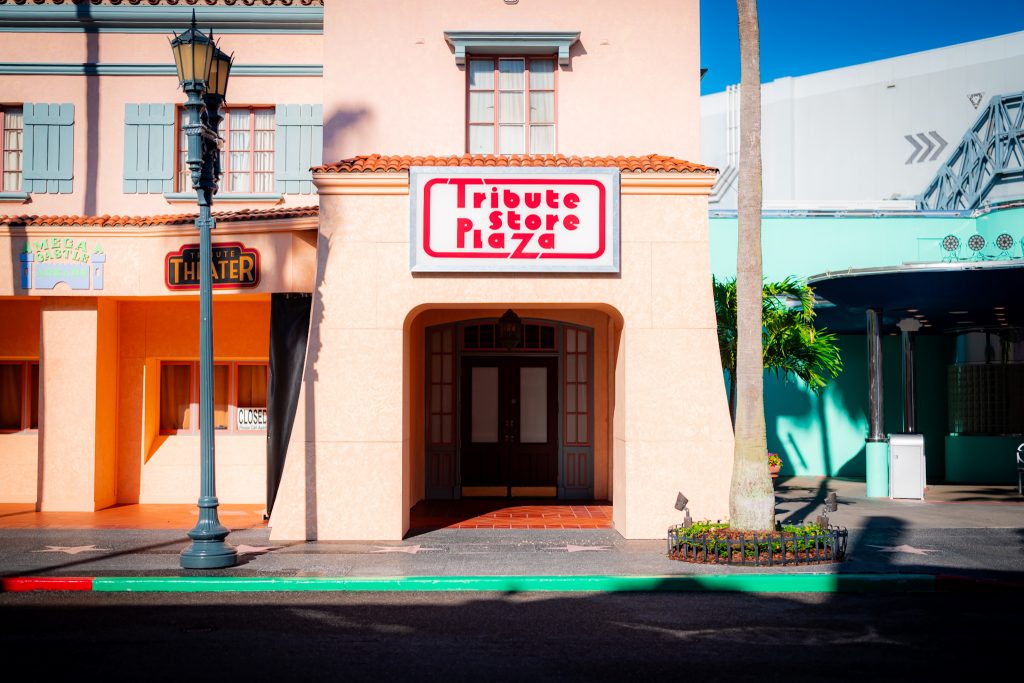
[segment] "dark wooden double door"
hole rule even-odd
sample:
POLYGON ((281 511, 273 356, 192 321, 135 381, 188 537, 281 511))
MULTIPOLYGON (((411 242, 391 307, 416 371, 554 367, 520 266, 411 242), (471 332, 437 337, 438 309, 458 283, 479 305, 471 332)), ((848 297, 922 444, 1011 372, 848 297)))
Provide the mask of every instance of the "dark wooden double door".
POLYGON ((462 491, 463 496, 481 495, 498 496, 510 495, 556 496, 558 480, 558 362, 556 357, 498 356, 464 357, 461 370, 461 439, 460 460, 462 491))

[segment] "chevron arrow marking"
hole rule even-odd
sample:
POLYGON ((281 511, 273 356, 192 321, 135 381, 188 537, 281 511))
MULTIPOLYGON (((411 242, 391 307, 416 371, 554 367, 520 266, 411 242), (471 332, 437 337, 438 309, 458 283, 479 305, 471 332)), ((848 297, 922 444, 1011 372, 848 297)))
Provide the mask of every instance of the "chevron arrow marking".
POLYGON ((937 159, 948 144, 935 130, 929 132, 929 133, 939 145, 933 156, 929 159, 933 161, 937 159))
POLYGON ((916 141, 913 135, 904 135, 905 139, 914 147, 914 150, 910 156, 905 163, 906 166, 913 163, 915 158, 922 148, 916 141))
POLYGON ((918 133, 917 136, 924 144, 926 148, 919 158, 918 163, 926 161, 929 155, 935 147, 935 143, 930 140, 924 133, 918 133))

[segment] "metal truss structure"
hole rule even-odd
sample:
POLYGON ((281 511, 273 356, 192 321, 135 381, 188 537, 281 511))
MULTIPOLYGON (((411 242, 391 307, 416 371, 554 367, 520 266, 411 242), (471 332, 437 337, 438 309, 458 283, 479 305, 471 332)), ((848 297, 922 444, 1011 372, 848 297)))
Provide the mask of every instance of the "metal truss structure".
POLYGON ((964 137, 918 200, 918 210, 935 210, 956 211, 978 209, 995 185, 1024 180, 1024 92, 994 96, 974 124, 969 127, 964 137))

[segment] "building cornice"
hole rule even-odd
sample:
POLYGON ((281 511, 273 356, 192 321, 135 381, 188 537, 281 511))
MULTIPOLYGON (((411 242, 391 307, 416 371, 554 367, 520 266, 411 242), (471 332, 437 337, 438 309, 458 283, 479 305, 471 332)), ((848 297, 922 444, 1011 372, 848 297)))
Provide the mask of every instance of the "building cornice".
POLYGON ((620 177, 621 195, 709 195, 712 188, 717 179, 717 174, 699 173, 635 173, 623 172, 620 177))
POLYGON ((321 172, 313 174, 313 180, 319 195, 409 195, 409 172, 361 173, 339 173, 321 172))
MULTIPOLYGON (((409 195, 409 172, 361 173, 341 173, 321 172, 312 174, 319 195, 409 195)), ((622 172, 620 176, 620 194, 627 195, 708 195, 717 178, 716 174, 700 173, 636 173, 622 172)), ((585 173, 586 169, 581 167, 580 172, 585 173)), ((530 172, 527 167, 523 172, 530 172)))
POLYGON ((323 34, 323 6, 240 6, 146 5, 100 5, 67 3, 60 5, 0 5, 0 32, 67 33, 94 32, 135 33, 167 33, 187 27, 195 9, 199 26, 205 31, 212 28, 216 33, 292 33, 323 34))
MULTIPOLYGON (((34 237, 72 235, 77 237, 118 238, 131 238, 180 237, 184 239, 197 239, 199 233, 190 226, 172 225, 124 226, 66 225, 61 226, 39 225, 19 226, 11 227, 0 224, 0 236, 6 235, 12 237, 34 237)), ((319 229, 319 216, 300 217, 242 222, 237 221, 218 223, 214 236, 219 239, 229 235, 244 235, 284 233, 319 229)))

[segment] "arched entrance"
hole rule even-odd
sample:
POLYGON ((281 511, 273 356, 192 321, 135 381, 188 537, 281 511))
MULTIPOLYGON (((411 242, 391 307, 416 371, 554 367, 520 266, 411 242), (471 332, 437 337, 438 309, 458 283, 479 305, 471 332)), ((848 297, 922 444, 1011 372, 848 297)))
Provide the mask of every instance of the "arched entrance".
POLYGON ((424 493, 427 500, 454 499, 473 496, 585 499, 594 498, 594 330, 590 327, 551 319, 523 318, 522 342, 509 349, 499 343, 497 317, 456 321, 427 327, 424 331, 424 493))

